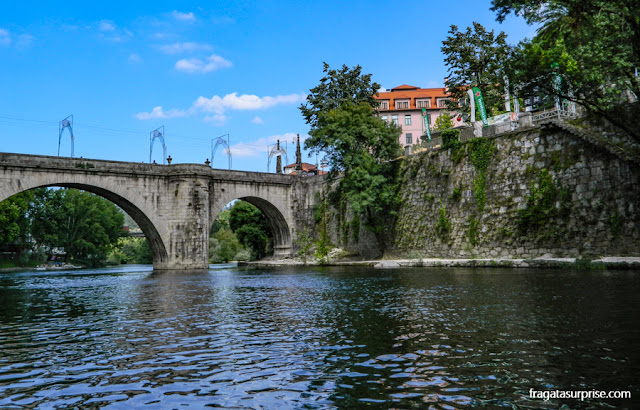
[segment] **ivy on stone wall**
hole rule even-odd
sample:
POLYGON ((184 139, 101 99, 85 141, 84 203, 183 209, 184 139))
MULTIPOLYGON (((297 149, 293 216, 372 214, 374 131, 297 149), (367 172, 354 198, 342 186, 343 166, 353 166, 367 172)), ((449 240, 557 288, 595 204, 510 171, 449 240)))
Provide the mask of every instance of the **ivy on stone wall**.
POLYGON ((447 216, 446 208, 442 205, 439 209, 439 214, 436 223, 435 227, 436 233, 439 238, 444 241, 448 236, 450 232, 451 228, 451 223, 447 216))
POLYGON ((470 152, 469 155, 470 160, 476 171, 476 175, 473 182, 474 191, 474 195, 478 209, 482 211, 486 203, 486 172, 493 156, 496 150, 492 140, 485 138, 476 138, 469 141, 470 152))
POLYGON ((470 215, 468 221, 469 221, 468 236, 469 243, 473 246, 477 245, 478 239, 478 238, 479 219, 472 215, 470 215))
POLYGON ((562 235, 561 224, 555 223, 549 223, 554 219, 565 214, 569 211, 568 206, 570 202, 570 195, 567 189, 558 186, 553 180, 551 175, 547 169, 544 168, 540 170, 536 183, 532 182, 525 208, 518 211, 517 225, 520 236, 530 236, 537 241, 548 239, 556 239, 562 235))

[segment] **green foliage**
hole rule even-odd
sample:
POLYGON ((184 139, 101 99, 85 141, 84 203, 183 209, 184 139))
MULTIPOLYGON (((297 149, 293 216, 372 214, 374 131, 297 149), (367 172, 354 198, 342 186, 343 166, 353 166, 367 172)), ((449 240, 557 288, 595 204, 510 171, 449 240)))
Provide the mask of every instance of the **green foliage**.
POLYGON ((469 223, 468 233, 468 237, 469 243, 473 246, 477 245, 478 239, 478 237, 479 219, 471 215, 470 215, 468 219, 469 223))
POLYGON ((488 115, 494 115, 502 111, 504 99, 502 96, 504 88, 504 67, 508 66, 508 58, 510 54, 510 48, 506 42, 506 35, 503 31, 496 35, 477 22, 473 22, 473 27, 468 27, 465 32, 459 32, 456 25, 451 25, 448 37, 443 41, 441 50, 445 57, 445 63, 448 69, 447 79, 444 83, 449 90, 451 97, 449 108, 453 110, 459 110, 458 102, 465 100, 469 86, 477 86, 481 89, 488 115))
POLYGON ((31 232, 37 243, 53 247, 64 247, 69 256, 76 259, 82 259, 97 263, 106 259, 107 254, 123 234, 122 228, 124 221, 123 213, 111 202, 96 195, 74 189, 64 189, 48 190, 34 190, 34 203, 31 215, 31 232))
POLYGON ((441 135, 443 146, 442 144, 443 149, 454 149, 458 148, 461 144, 459 140, 459 130, 451 129, 452 130, 443 131, 441 135))
POLYGON ((362 74, 362 67, 358 65, 352 69, 345 65, 339 70, 331 69, 325 61, 322 68, 325 74, 321 79, 319 85, 311 89, 307 97, 307 102, 301 105, 300 109, 305 120, 312 128, 321 128, 326 125, 324 115, 332 110, 351 104, 356 105, 363 103, 372 108, 376 108, 378 103, 374 96, 378 94, 377 90, 381 88, 379 83, 371 82, 371 74, 362 74))
POLYGON ((29 212, 31 212, 34 195, 33 191, 27 191, 13 196, 1 202, 0 203, 0 244, 8 244, 18 242, 24 242, 30 229, 29 225, 30 223, 29 212))
POLYGON ((304 229, 299 231, 297 237, 296 244, 299 249, 297 253, 298 257, 303 257, 305 265, 307 263, 307 259, 313 246, 313 239, 309 233, 308 229, 304 229))
POLYGON ((540 26, 534 39, 523 41, 518 47, 513 58, 509 75, 512 84, 523 84, 521 95, 528 96, 540 93, 551 96, 557 95, 562 100, 575 101, 596 117, 605 119, 640 143, 640 130, 622 112, 621 108, 628 104, 629 92, 640 95, 640 78, 634 75, 635 68, 640 67, 640 22, 637 2, 624 0, 600 0, 578 1, 556 0, 549 1, 535 0, 493 0, 493 10, 498 12, 498 20, 502 21, 511 12, 524 16, 528 23, 540 26), (559 88, 554 85, 557 76, 561 77, 559 88))
POLYGON ((321 264, 328 262, 327 258, 330 250, 332 246, 330 239, 325 229, 321 229, 320 232, 320 238, 316 241, 314 243, 316 251, 315 252, 315 258, 318 259, 321 264))
POLYGON ((153 261, 153 256, 148 242, 146 238, 125 237, 121 237, 109 253, 107 260, 108 263, 119 264, 151 264, 153 261))
POLYGON ((351 227, 351 234, 353 243, 357 243, 359 241, 360 231, 360 219, 358 215, 356 213, 350 223, 351 227))
POLYGON ((617 209, 613 209, 609 216, 609 222, 610 230, 614 238, 619 238, 621 231, 621 226, 622 224, 620 216, 617 209))
POLYGON ((571 270, 588 271, 594 271, 592 270, 598 271, 605 270, 606 268, 603 262, 594 262, 589 258, 584 258, 576 258, 574 263, 570 267, 571 270))
POLYGON ((487 169, 496 150, 492 140, 484 138, 475 138, 469 141, 470 151, 470 160, 476 171, 473 183, 474 197, 479 210, 483 210, 486 203, 486 187, 487 169))
POLYGON ((469 141, 470 147, 470 160, 476 170, 484 172, 486 171, 496 150, 495 146, 492 140, 485 138, 475 138, 469 141))
POLYGON ((272 234, 270 226, 264 214, 257 208, 248 202, 239 200, 234 203, 229 212, 229 226, 241 244, 250 250, 257 260, 263 258, 267 252, 268 245, 272 243, 272 234))
POLYGON ((451 223, 447 216, 446 208, 442 205, 439 209, 438 218, 436 222, 435 228, 437 236, 442 240, 448 238, 451 228, 451 223))
POLYGON ((211 263, 225 263, 230 261, 239 260, 236 256, 242 251, 245 250, 235 233, 228 227, 223 227, 213 234, 209 239, 209 259, 211 263))
POLYGON ((436 118, 435 125, 435 130, 439 131, 443 131, 449 129, 453 127, 453 123, 452 118, 448 111, 446 111, 436 118))
POLYGON ((451 197, 451 199, 455 201, 459 201, 462 197, 463 187, 460 183, 459 185, 456 185, 452 192, 451 197))
POLYGON ((520 235, 535 234, 537 239, 553 239, 559 235, 559 231, 548 229, 553 224, 549 224, 553 219, 563 215, 567 211, 568 195, 563 192, 569 192, 558 188, 547 169, 542 168, 540 171, 537 184, 531 183, 531 192, 527 200, 526 207, 518 211, 517 227, 520 235), (555 206, 559 201, 560 207, 555 206))
POLYGON ((473 182, 474 197, 477 205, 478 209, 482 211, 486 203, 486 171, 479 171, 475 176, 473 182))
MULTIPOLYGON (((347 198, 352 212, 364 217, 364 225, 378 235, 384 230, 389 218, 394 216, 398 206, 397 193, 399 186, 394 165, 389 161, 401 154, 398 139, 401 131, 399 127, 381 120, 375 113, 374 108, 376 103, 373 97, 380 85, 371 82, 371 75, 362 75, 360 66, 350 70, 346 65, 340 71, 332 70, 325 64, 326 76, 321 79, 321 84, 312 90, 306 104, 300 108, 311 129, 304 146, 314 152, 324 152, 331 168, 330 177, 340 173, 343 175, 330 198, 347 198)), ((315 218, 319 222, 318 214, 326 211, 317 208, 315 218)), ((341 202, 332 200, 334 205, 341 202)))

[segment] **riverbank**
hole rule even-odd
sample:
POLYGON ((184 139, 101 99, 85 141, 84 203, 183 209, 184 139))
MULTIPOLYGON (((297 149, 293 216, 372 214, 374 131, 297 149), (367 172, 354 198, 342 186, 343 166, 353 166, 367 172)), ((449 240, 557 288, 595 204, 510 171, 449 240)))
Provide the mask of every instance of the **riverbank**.
POLYGON ((383 269, 411 267, 475 267, 546 268, 584 270, 601 269, 640 269, 640 257, 604 257, 592 260, 573 258, 540 257, 532 259, 481 258, 471 259, 445 259, 435 258, 413 259, 365 260, 360 261, 354 260, 332 260, 322 264, 315 261, 304 262, 298 259, 269 259, 247 262, 239 262, 238 266, 266 267, 285 266, 323 265, 328 266, 366 266, 383 269))

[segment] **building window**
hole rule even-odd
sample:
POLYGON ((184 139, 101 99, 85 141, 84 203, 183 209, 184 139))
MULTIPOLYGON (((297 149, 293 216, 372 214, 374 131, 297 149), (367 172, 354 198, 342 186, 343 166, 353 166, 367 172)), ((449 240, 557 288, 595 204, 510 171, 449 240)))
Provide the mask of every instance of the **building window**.
POLYGON ((449 99, 439 99, 437 102, 439 108, 446 108, 448 103, 449 99))
POLYGON ((407 145, 412 144, 412 133, 407 133, 406 136, 406 143, 407 145))
POLYGON ((411 115, 405 115, 404 120, 404 124, 407 125, 411 125, 411 115))
POLYGON ((409 109, 409 101, 396 101, 395 106, 396 109, 409 109))
POLYGON ((386 122, 388 122, 388 117, 387 115, 383 115, 382 117, 381 115, 381 119, 386 122))
POLYGON ((392 115, 392 123, 395 125, 399 125, 398 119, 398 115, 392 115))
POLYGON ((389 102, 387 101, 381 101, 379 107, 380 110, 388 110, 389 108, 389 102))
POLYGON ((416 100, 417 108, 430 108, 430 100, 426 99, 427 100, 416 100))

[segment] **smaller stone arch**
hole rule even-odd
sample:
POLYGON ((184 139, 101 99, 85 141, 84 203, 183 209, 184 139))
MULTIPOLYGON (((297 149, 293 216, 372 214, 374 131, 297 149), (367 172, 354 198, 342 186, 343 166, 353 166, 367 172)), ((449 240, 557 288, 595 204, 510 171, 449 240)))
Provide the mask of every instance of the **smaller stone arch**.
POLYGON ((253 196, 241 196, 243 197, 233 198, 222 204, 224 201, 217 201, 218 205, 213 210, 212 216, 210 219, 210 230, 213 225, 213 223, 217 216, 227 204, 235 200, 243 200, 257 207, 266 217, 273 235, 274 256, 290 256, 292 249, 292 239, 289 224, 281 211, 273 204, 269 201, 259 197, 253 196))

